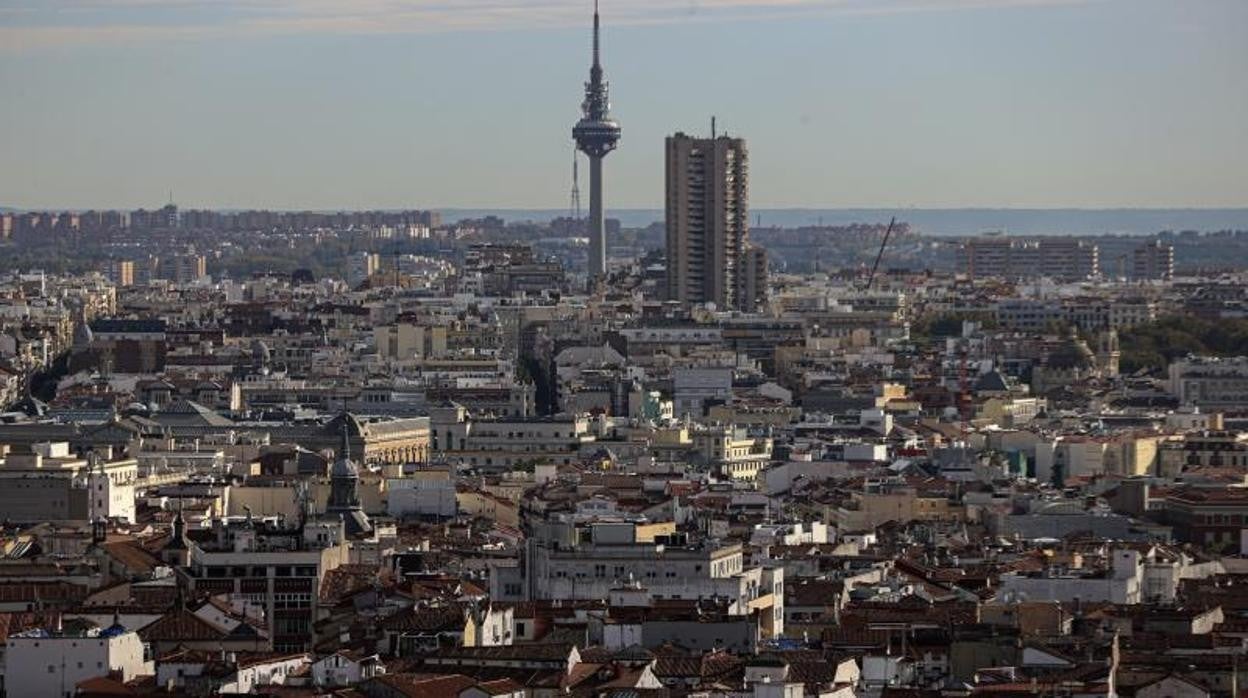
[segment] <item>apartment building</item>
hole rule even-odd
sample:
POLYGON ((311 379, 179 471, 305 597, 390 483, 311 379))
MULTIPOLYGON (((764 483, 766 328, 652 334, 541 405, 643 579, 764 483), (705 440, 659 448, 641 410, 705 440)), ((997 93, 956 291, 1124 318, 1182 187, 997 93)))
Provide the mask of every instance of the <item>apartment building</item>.
POLYGON ((1173 278, 1175 264, 1174 249, 1172 245, 1155 240, 1136 247, 1131 253, 1131 277, 1137 280, 1154 280, 1169 281, 1173 278))
POLYGON ((765 252, 750 245, 748 211, 748 153, 744 139, 722 136, 705 139, 679 133, 666 139, 666 235, 668 295, 670 299, 692 304, 712 303, 722 309, 754 311, 765 295, 767 266, 765 252))
POLYGON ((138 462, 134 459, 112 459, 107 450, 103 455, 80 458, 70 453, 68 442, 34 443, 29 453, 18 453, 0 445, 0 518, 15 523, 59 522, 113 520, 131 523, 135 522, 135 486, 138 476, 138 462))
POLYGON ((754 482, 759 474, 771 461, 773 443, 771 438, 750 435, 745 428, 730 426, 712 426, 697 429, 691 434, 696 454, 715 472, 726 479, 743 482, 754 482))
POLYGON ((263 608, 268 622, 275 652, 295 652, 310 649, 315 641, 312 623, 317 619, 320 587, 326 573, 350 561, 350 550, 343 522, 310 522, 301 527, 286 527, 273 520, 252 522, 249 517, 246 521, 214 521, 212 540, 196 543, 182 542, 189 552, 187 565, 179 569, 180 583, 186 586, 189 593, 228 594, 263 608))
POLYGON ((1241 410, 1248 407, 1248 357, 1221 358, 1193 356, 1172 362, 1169 367, 1169 389, 1182 405, 1211 410, 1241 410))
POLYGON ((972 277, 1028 278, 1047 277, 1062 280, 1077 280, 1097 277, 1100 273, 1099 247, 1095 244, 1071 238, 1046 238, 1038 240, 1013 239, 1001 236, 978 237, 967 241, 959 248, 959 268, 972 277))
POLYGON ((718 546, 708 543, 690 543, 680 535, 657 537, 653 543, 638 543, 630 525, 591 525, 590 540, 570 546, 532 538, 519 566, 498 565, 490 568, 491 599, 509 601, 544 599, 588 600, 609 598, 613 591, 630 585, 649 603, 662 599, 698 600, 719 597, 729 600, 729 614, 744 615, 760 611, 766 635, 781 635, 784 630, 784 580, 783 567, 747 566, 741 544, 718 546))
POLYGON ((47 628, 38 628, 11 635, 5 641, 3 688, 6 695, 27 698, 63 698, 76 695, 79 682, 94 678, 113 675, 124 681, 155 673, 153 660, 148 656, 144 643, 137 633, 118 624, 103 628, 80 620, 47 628))
POLYGON ((434 449, 437 454, 481 469, 502 471, 511 469, 519 464, 541 462, 555 464, 570 464, 578 460, 582 449, 596 440, 587 415, 568 415, 548 417, 524 417, 473 419, 463 406, 452 404, 430 409, 434 449))

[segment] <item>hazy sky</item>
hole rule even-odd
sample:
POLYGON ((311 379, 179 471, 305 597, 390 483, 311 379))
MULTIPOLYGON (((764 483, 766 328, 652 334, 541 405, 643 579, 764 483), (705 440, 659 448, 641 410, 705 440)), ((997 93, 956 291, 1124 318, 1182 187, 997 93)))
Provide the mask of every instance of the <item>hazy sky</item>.
MULTIPOLYGON (((713 113, 723 129, 749 139, 753 206, 1111 207, 1248 206, 1248 0, 603 0, 605 64, 624 140, 606 164, 609 207, 661 206, 663 137, 677 130, 706 133, 713 113)), ((128 207, 161 204, 170 189, 183 207, 353 208, 376 207, 567 207, 571 176, 571 140, 588 63, 590 0, 0 0, 0 204, 24 207, 128 207)))

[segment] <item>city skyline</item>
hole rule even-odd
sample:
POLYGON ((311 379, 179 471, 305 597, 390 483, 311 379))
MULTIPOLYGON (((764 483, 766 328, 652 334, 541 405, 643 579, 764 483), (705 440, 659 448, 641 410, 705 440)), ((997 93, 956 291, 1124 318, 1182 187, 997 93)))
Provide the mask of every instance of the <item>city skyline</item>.
MULTIPOLYGON (((1213 0, 1182 4, 1150 1, 980 2, 703 2, 676 13, 669 3, 607 4, 603 19, 611 28, 611 67, 619 118, 629 124, 629 146, 613 157, 609 209, 658 208, 662 199, 663 137, 679 130, 701 135, 715 114, 725 131, 751 139, 755 207, 1134 208, 1248 206, 1243 190, 1248 96, 1238 86, 1248 61, 1235 36, 1248 17, 1243 3, 1213 0)), ((161 10, 143 1, 120 3, 63 2, 2 8, 0 84, 10 95, 0 147, 11 164, 0 176, 0 206, 73 209, 156 206, 171 188, 182 207, 307 209, 420 208, 562 208, 571 182, 566 124, 574 115, 567 95, 583 83, 587 2, 466 3, 416 32, 410 25, 414 4, 398 3, 391 30, 345 20, 320 3, 276 21, 271 5, 178 3, 161 10), (504 116, 509 129, 491 129, 504 116)), ((385 4, 368 3, 360 12, 378 19, 385 4)))

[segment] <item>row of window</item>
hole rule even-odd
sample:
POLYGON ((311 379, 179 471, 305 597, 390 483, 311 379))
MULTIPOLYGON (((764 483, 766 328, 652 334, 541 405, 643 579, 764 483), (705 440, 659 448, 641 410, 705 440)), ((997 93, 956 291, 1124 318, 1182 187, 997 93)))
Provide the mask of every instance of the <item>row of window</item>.
POLYGON ((316 566, 209 566, 202 569, 206 578, 265 578, 270 576, 279 577, 317 577, 316 566), (272 575, 268 574, 271 568, 272 575))

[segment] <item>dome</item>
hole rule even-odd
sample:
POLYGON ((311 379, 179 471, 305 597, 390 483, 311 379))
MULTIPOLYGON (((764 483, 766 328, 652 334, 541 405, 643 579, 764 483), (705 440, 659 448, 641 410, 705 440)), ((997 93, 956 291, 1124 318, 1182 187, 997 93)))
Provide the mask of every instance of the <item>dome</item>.
POLYGON ((255 339, 251 344, 250 349, 254 361, 263 365, 269 364, 271 360, 271 352, 266 343, 259 339, 255 339))
POLYGON ((352 433, 352 426, 357 427, 356 435, 358 432, 358 421, 348 413, 344 413, 338 420, 338 428, 341 434, 341 440, 336 460, 331 467, 330 475, 332 479, 348 478, 357 479, 359 472, 358 468, 350 457, 350 440, 352 433))
POLYGON ((359 472, 358 467, 347 456, 342 456, 332 464, 330 474, 331 478, 358 478, 359 472))
POLYGON ((1076 339, 1072 339, 1065 342, 1050 353, 1047 364, 1050 368, 1061 369, 1088 369, 1095 366, 1095 357, 1084 341, 1076 339))
POLYGON ((94 336, 89 324, 85 322, 81 322, 75 326, 72 342, 74 347, 84 348, 88 346, 93 342, 94 336))

